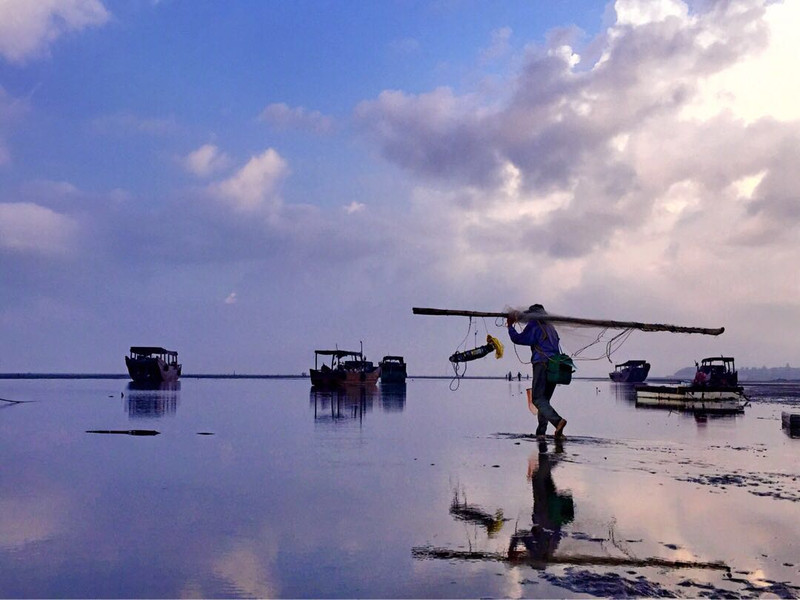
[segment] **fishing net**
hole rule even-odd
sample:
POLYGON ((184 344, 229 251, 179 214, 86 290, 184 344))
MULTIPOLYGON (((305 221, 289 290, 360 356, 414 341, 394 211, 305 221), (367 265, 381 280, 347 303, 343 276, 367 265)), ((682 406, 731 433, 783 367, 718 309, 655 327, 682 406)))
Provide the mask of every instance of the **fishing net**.
MULTIPOLYGON (((494 328, 506 329, 510 317, 517 327, 531 321, 543 321, 555 327, 559 336, 560 350, 574 361, 612 360, 612 355, 620 349, 634 331, 684 333, 693 333, 716 336, 724 332, 724 327, 712 328, 692 327, 664 324, 571 317, 546 313, 541 305, 534 305, 526 309, 506 307, 504 312, 490 312, 414 307, 413 314, 441 316, 460 316, 469 318, 467 333, 450 359, 455 374, 450 389, 457 389, 460 379, 465 376, 468 362, 488 355, 493 348, 497 348, 497 359, 502 355, 502 348, 498 340, 489 333, 489 320, 494 328), (478 346, 477 337, 482 326, 486 335, 487 345, 478 346), (472 335, 475 339, 471 348, 467 346, 472 335)), ((521 357, 515 344, 514 350, 521 364, 530 364, 530 359, 521 357)))

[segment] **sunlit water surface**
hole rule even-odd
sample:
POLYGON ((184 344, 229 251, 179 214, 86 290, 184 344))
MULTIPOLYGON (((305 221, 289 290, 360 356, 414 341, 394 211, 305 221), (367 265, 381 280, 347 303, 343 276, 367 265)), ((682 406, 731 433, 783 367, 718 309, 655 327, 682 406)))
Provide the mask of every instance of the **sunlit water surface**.
POLYGON ((524 400, 525 381, 465 380, 452 392, 448 380, 410 379, 403 390, 354 390, 345 394, 315 394, 304 379, 240 380, 182 380, 179 390, 136 391, 123 380, 0 380, 0 397, 26 403, 0 402, 0 593, 4 597, 423 597, 753 596, 796 597, 800 594, 800 443, 781 429, 781 411, 800 411, 795 387, 775 385, 747 389, 754 400, 742 416, 701 419, 681 413, 636 407, 628 389, 605 381, 578 380, 557 390, 553 403, 569 422, 564 443, 538 442, 530 435, 536 426, 524 400))

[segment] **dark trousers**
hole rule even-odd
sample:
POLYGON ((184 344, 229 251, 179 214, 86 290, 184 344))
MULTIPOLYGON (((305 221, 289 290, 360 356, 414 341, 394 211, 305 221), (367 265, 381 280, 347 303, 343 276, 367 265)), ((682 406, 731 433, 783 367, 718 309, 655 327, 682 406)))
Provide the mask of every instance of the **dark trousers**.
POLYGON ((552 406, 550 402, 556 386, 556 384, 547 382, 546 372, 547 364, 542 362, 533 363, 532 384, 531 396, 533 405, 537 408, 538 426, 536 430, 536 435, 545 435, 548 422, 555 427, 563 419, 552 406))

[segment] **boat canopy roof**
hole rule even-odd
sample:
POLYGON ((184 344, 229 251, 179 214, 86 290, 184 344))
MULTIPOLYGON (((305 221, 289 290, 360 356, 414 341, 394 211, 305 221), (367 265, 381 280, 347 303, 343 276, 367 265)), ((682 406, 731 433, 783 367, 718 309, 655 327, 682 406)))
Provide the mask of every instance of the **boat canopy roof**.
POLYGON ((616 365, 617 368, 630 367, 635 366, 639 366, 649 364, 644 360, 628 360, 628 361, 616 365))
POLYGON ((392 361, 403 362, 403 357, 401 356, 387 355, 388 356, 384 356, 382 360, 386 362, 387 361, 392 361))
POLYGON ((166 355, 173 356, 177 357, 178 353, 176 351, 172 351, 165 349, 161 347, 139 346, 133 346, 129 348, 131 354, 148 355, 161 354, 166 355))
POLYGON ((723 362, 725 363, 730 362, 734 362, 735 359, 732 357, 718 356, 720 357, 710 357, 701 359, 701 364, 709 364, 715 362, 723 362))
POLYGON ((363 353, 356 351, 336 350, 315 350, 315 354, 319 356, 333 356, 338 358, 342 358, 348 356, 355 356, 360 357, 363 353))

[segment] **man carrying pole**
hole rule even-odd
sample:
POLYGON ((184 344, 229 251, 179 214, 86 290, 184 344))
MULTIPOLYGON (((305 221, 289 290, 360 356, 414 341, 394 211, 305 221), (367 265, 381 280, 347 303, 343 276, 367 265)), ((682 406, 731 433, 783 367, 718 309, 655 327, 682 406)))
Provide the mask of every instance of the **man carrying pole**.
POLYGON ((560 353, 560 342, 558 334, 551 322, 536 320, 535 315, 547 315, 541 304, 533 304, 526 313, 535 317, 527 323, 522 332, 518 332, 514 326, 517 320, 514 314, 510 313, 507 318, 508 334, 514 344, 530 346, 531 350, 532 376, 532 387, 528 396, 528 408, 538 419, 538 425, 536 431, 537 438, 544 439, 548 422, 555 427, 555 438, 564 437, 563 431, 567 423, 552 406, 550 401, 557 384, 547 382, 547 366, 549 358, 560 353))

